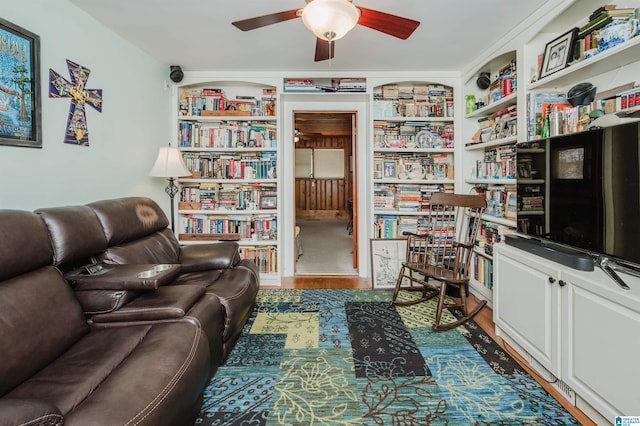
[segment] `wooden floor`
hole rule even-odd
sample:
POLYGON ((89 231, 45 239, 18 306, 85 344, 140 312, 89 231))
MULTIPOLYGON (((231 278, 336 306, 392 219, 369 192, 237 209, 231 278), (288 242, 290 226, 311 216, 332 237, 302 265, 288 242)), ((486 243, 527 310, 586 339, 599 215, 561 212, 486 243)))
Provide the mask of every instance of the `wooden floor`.
MULTIPOLYGON (((566 401, 563 396, 556 391, 551 385, 530 368, 525 360, 512 348, 499 337, 495 335, 495 328, 493 320, 493 314, 491 308, 485 307, 478 314, 474 319, 499 345, 521 364, 526 371, 540 383, 542 387, 559 401, 569 413, 570 413, 583 425, 588 426, 597 425, 577 408, 566 401)), ((298 276, 291 278, 283 278, 280 288, 320 289, 337 288, 370 288, 370 283, 368 279, 345 275, 327 276, 311 275, 313 276, 298 276)), ((471 296, 468 301, 471 309, 480 301, 475 296, 471 296)))

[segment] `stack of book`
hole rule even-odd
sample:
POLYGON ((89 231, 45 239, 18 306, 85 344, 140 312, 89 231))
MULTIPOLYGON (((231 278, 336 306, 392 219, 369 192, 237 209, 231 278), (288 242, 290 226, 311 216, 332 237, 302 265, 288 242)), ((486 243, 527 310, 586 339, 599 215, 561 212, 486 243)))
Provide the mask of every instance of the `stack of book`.
POLYGON ((366 92, 366 78, 335 78, 331 80, 333 89, 339 92, 366 92))
POLYGON ((399 184, 397 187, 397 191, 396 195, 397 201, 396 203, 398 212, 415 212, 420 210, 421 206, 422 197, 419 184, 399 184))
POLYGON ((318 92, 322 89, 317 88, 311 79, 286 79, 284 82, 284 90, 288 92, 318 92))
POLYGON ((598 42, 600 33, 608 25, 620 21, 627 21, 630 19, 637 19, 639 16, 640 9, 636 8, 619 8, 615 5, 609 4, 600 7, 592 12, 588 19, 587 23, 578 29, 578 35, 573 50, 573 60, 578 61, 586 58, 586 52, 590 50, 597 49, 602 50, 598 42))
POLYGON ((395 210, 396 206, 395 201, 395 187, 390 185, 376 184, 374 186, 374 210, 395 210))

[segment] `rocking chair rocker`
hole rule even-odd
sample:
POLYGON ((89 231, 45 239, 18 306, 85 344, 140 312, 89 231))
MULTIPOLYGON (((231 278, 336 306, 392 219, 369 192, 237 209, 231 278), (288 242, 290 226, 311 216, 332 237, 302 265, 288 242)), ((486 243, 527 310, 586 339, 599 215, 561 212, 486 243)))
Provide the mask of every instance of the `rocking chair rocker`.
POLYGON ((430 213, 426 232, 419 234, 404 232, 407 237, 406 257, 399 272, 391 304, 405 306, 427 301, 435 297, 439 297, 433 329, 438 330, 445 330, 457 327, 475 316, 487 304, 484 299, 470 313, 467 307, 467 296, 471 259, 481 217, 486 208, 486 200, 481 196, 444 193, 434 193, 430 200, 430 213), (463 315, 460 319, 446 323, 440 323, 444 307, 461 307, 463 315), (416 300, 402 301, 398 300, 398 295, 400 290, 421 291, 423 296, 416 300), (460 303, 445 302, 448 286, 458 293, 460 303), (403 286, 407 279, 410 286, 403 286), (429 280, 438 281, 434 286, 429 280))

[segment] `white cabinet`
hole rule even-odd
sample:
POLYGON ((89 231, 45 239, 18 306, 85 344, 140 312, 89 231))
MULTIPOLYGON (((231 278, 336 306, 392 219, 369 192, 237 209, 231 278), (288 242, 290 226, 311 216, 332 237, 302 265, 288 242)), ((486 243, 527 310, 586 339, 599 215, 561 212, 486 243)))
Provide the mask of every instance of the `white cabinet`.
POLYGON ((559 272, 556 267, 548 262, 540 262, 534 257, 521 251, 514 249, 499 243, 495 246, 494 259, 495 264, 494 309, 494 321, 498 335, 506 334, 539 362, 543 366, 556 376, 560 376, 560 313, 559 272))
POLYGON ((618 415, 638 415, 640 411, 640 392, 637 387, 640 382, 640 370, 637 365, 640 358, 640 279, 621 274, 623 278, 633 289, 624 291, 598 269, 589 275, 569 270, 563 272, 563 280, 568 284, 563 291, 562 316, 563 353, 562 362, 563 380, 607 419, 611 421, 618 415))
POLYGON ((575 405, 599 424, 613 421, 615 417, 637 415, 640 404, 638 356, 640 352, 640 278, 619 273, 631 289, 624 290, 598 268, 589 272, 575 270, 507 245, 501 244, 495 247, 496 279, 494 290, 494 319, 497 334, 508 342, 536 368, 536 362, 555 376, 547 379, 563 386, 566 394, 566 386, 575 393, 575 405))

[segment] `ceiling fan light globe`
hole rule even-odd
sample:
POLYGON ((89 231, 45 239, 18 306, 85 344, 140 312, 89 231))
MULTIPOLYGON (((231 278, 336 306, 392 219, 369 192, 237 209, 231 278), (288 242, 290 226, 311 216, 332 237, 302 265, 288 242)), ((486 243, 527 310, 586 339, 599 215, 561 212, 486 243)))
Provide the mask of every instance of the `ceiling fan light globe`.
POLYGON ((341 38, 356 25, 360 15, 360 11, 349 0, 313 0, 304 7, 301 18, 305 26, 319 38, 324 40, 333 41, 337 40, 341 38))

